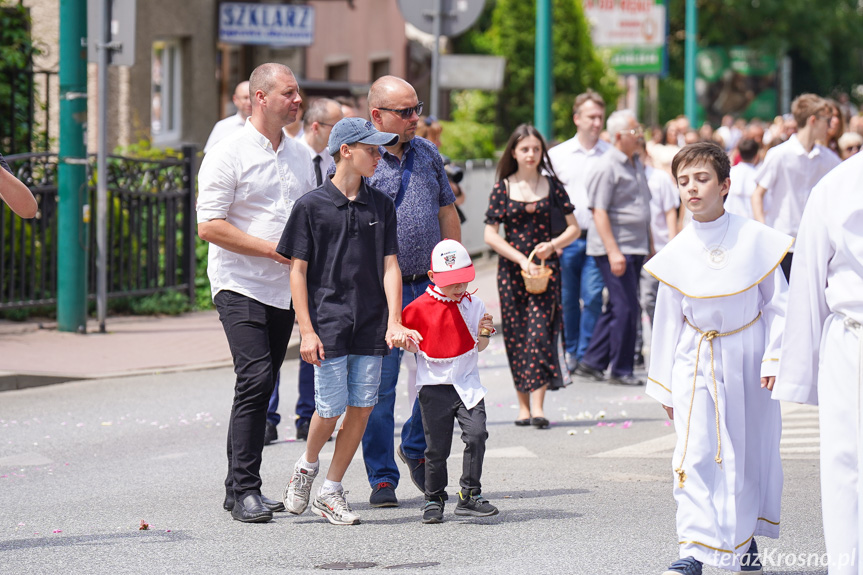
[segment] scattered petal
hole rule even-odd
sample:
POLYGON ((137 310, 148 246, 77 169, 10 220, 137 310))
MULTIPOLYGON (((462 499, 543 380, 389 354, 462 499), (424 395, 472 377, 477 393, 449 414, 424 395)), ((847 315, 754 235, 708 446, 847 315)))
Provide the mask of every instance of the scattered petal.
POLYGON ((111 426, 112 424, 112 422, 108 421, 100 423, 103 426, 111 426))
POLYGON ((601 422, 599 422, 595 425, 598 427, 602 427, 605 426, 605 423, 601 422))
POLYGON ((140 521, 139 530, 149 530, 150 528, 149 524, 143 519, 140 521))
POLYGON ((55 534, 60 533, 62 533, 62 530, 58 530, 60 529, 57 530, 53 530, 54 535, 55 534))
POLYGON ((590 434, 591 432, 591 430, 589 429, 585 429, 584 432, 584 434, 590 434))
POLYGON ((566 433, 571 436, 576 435, 576 431, 574 430, 570 430, 566 433))
POLYGON ((626 410, 621 410, 620 413, 621 417, 627 417, 628 414, 626 410))
POLYGON ((606 417, 606 413, 605 410, 600 410, 596 415, 596 419, 603 419, 606 417))
POLYGON ((610 422, 609 424, 608 422, 608 427, 615 427, 616 425, 616 423, 614 422, 610 422))
POLYGON ((624 422, 621 425, 622 428, 627 429, 631 427, 633 421, 629 420, 624 422))
POLYGON ((668 420, 664 421, 664 426, 666 426, 667 427, 672 425, 671 421, 666 421, 668 420))

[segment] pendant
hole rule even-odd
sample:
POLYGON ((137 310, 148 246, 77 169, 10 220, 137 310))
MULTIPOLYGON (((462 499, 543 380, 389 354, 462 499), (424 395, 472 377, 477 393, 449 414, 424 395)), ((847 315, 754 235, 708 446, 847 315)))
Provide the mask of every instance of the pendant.
POLYGON ((716 245, 705 248, 705 254, 708 266, 714 269, 719 269, 723 268, 727 265, 729 258, 728 250, 723 245, 716 245))

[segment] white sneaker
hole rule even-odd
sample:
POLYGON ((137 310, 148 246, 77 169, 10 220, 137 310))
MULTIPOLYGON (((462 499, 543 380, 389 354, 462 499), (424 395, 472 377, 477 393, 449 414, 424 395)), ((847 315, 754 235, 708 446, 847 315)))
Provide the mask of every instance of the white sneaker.
POLYGON ((360 523, 360 517, 352 511, 345 498, 346 491, 341 491, 319 494, 312 503, 313 510, 328 520, 331 524, 338 525, 355 525, 360 523))
POLYGON ((293 514, 301 514, 305 511, 309 504, 311 488, 314 480, 319 470, 302 467, 298 462, 284 492, 284 504, 287 511, 293 514))

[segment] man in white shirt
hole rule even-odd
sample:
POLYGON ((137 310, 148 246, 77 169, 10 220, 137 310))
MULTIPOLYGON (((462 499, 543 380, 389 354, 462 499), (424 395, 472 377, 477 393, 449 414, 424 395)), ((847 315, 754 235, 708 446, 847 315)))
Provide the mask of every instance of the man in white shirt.
POLYGON ((758 165, 759 147, 755 139, 742 139, 737 147, 740 157, 740 162, 731 168, 730 173, 731 182, 725 205, 727 211, 753 220, 751 196, 757 185, 755 180, 759 169, 758 165))
POLYGON ((593 225, 593 217, 588 205, 586 185, 587 177, 597 160, 610 148, 610 144, 599 138, 605 120, 605 103, 601 96, 592 90, 576 96, 573 108, 573 121, 577 129, 575 136, 549 150, 549 157, 555 172, 565 187, 575 210, 575 216, 582 233, 581 237, 564 249, 560 258, 562 282, 562 297, 564 332, 564 345, 568 370, 572 372, 583 357, 591 338, 597 320, 602 310, 603 279, 594 259, 586 256, 587 237, 588 231, 593 225))
POLYGON ((228 470, 224 508, 230 508, 234 519, 244 522, 266 522, 271 520, 273 511, 284 510, 283 503, 262 498, 260 471, 268 402, 273 391, 275 378, 283 361, 294 322, 289 279, 290 261, 277 253, 276 248, 294 203, 313 187, 313 171, 307 153, 298 142, 286 136, 281 128, 295 119, 301 100, 297 82, 289 67, 270 62, 257 67, 251 75, 252 113, 248 122, 205 156, 199 172, 198 235, 210 243, 208 271, 214 301, 227 336, 233 358, 236 382, 228 432, 228 470))
MULTIPOLYGON (((756 220, 796 238, 803 211, 812 188, 823 176, 841 162, 838 156, 828 148, 815 142, 826 141, 827 131, 832 115, 832 108, 826 100, 814 94, 804 94, 792 101, 792 112, 799 130, 784 143, 769 150, 756 178, 757 186, 751 196, 753 215, 756 220)), ((793 252, 793 246, 780 264, 788 280, 790 275, 793 252)))
POLYGON ((249 81, 243 81, 238 84, 235 89, 232 100, 237 110, 237 113, 216 123, 210 134, 203 150, 205 154, 211 150, 214 145, 227 136, 242 128, 248 118, 252 112, 252 105, 249 90, 249 81))

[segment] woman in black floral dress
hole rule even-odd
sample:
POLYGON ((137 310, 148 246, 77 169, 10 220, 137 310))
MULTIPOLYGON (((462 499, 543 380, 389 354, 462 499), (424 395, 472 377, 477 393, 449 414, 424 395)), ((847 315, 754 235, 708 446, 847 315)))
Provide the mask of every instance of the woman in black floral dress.
POLYGON ((486 216, 485 241, 499 256, 498 281, 505 346, 519 402, 519 415, 515 425, 549 427, 543 408, 545 392, 549 387, 555 389, 563 386, 563 376, 558 355, 558 341, 561 330, 561 297, 558 252, 580 236, 569 198, 556 176, 548 158, 546 145, 541 135, 533 126, 522 124, 512 134, 497 168, 498 183, 493 188, 486 216), (528 294, 520 271, 538 272, 540 258, 544 259, 553 272, 547 290, 541 294, 528 294), (565 230, 554 237, 551 231, 552 209, 565 213, 565 230), (533 263, 528 262, 528 256, 535 247, 537 251, 533 263), (505 238, 498 234, 500 223, 504 226, 505 238))

